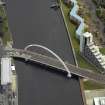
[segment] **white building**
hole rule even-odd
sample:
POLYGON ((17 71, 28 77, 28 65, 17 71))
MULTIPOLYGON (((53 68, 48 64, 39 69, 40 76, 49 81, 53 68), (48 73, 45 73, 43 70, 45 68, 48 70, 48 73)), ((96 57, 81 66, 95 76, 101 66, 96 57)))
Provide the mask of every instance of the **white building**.
POLYGON ((7 85, 8 83, 12 83, 12 76, 11 63, 11 58, 1 58, 1 85, 7 85))
POLYGON ((84 33, 84 34, 80 36, 80 41, 81 39, 80 44, 80 51, 83 52, 84 48, 84 46, 90 43, 93 43, 93 35, 91 33, 87 32, 84 33))
POLYGON ((93 100, 94 105, 105 105, 105 97, 95 97, 93 100))

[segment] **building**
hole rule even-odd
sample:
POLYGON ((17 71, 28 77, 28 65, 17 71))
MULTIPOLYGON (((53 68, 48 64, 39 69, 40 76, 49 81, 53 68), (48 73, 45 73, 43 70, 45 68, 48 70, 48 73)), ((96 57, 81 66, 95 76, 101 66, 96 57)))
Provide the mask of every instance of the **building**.
POLYGON ((93 105, 105 105, 105 97, 95 97, 93 100, 93 105))
POLYGON ((12 83, 12 76, 11 63, 11 58, 1 58, 1 85, 5 86, 6 85, 10 83, 12 83))

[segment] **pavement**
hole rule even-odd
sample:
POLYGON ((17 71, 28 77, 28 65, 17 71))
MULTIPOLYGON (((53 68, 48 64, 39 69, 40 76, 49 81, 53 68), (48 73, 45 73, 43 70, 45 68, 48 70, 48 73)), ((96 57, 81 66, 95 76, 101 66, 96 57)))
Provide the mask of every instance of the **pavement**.
POLYGON ((0 94, 0 105, 8 105, 6 97, 2 94, 0 94))

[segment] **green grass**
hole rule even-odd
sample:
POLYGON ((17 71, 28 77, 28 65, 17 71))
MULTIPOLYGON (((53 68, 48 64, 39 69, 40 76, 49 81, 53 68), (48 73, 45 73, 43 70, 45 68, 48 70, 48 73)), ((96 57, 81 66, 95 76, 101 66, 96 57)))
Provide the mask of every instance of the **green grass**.
POLYGON ((105 87, 105 85, 93 82, 94 81, 88 81, 84 82, 84 85, 85 83, 84 88, 87 90, 100 89, 104 89, 105 87))
MULTIPOLYGON (((76 24, 75 24, 71 21, 70 20, 68 13, 70 12, 71 8, 67 6, 62 2, 63 11, 65 19, 66 24, 67 22, 68 31, 69 31, 73 46, 73 47, 75 51, 77 62, 79 67, 94 70, 92 71, 98 72, 95 66, 94 66, 88 62, 81 56, 80 52, 79 48, 80 50, 79 41, 76 37, 76 32, 75 34, 77 26, 76 24)), ((84 82, 84 88, 87 89, 105 88, 105 86, 101 84, 95 83, 91 81, 86 81, 88 82, 84 82)))
POLYGON ((3 6, 0 5, 0 16, 5 17, 4 10, 3 6))
POLYGON ((9 32, 5 32, 4 36, 3 37, 3 42, 4 46, 7 45, 7 42, 12 41, 12 38, 9 32))
POLYGON ((105 48, 100 48, 100 52, 105 55, 105 48))
POLYGON ((3 44, 6 45, 7 45, 7 42, 12 41, 12 37, 9 31, 8 25, 8 21, 7 17, 5 13, 5 10, 3 6, 0 6, 0 15, 3 19, 3 23, 2 27, 3 37, 2 36, 3 44))

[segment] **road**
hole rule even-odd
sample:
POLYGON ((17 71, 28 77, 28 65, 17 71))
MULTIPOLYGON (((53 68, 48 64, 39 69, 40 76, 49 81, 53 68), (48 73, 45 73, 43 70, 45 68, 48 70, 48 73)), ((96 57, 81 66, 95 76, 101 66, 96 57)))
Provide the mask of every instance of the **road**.
MULTIPOLYGON (((19 48, 23 48, 27 45, 30 44, 35 43, 46 46, 52 50, 60 56, 66 61, 70 62, 70 63, 75 65, 73 54, 66 30, 60 10, 56 10, 56 11, 50 8, 51 5, 53 0, 6 0, 7 4, 6 8, 9 22, 10 29, 13 35, 14 43, 14 47, 19 48)), ((32 65, 26 65, 26 64, 22 62, 16 61, 16 68, 18 76, 18 80, 19 84, 18 83, 19 89, 19 105, 78 105, 83 105, 78 77, 73 77, 69 80, 63 76, 62 76, 57 73, 53 72, 49 72, 49 70, 45 68, 41 68, 40 66, 31 64, 32 65)), ((41 52, 37 49, 38 52, 46 54, 45 53, 45 52, 41 50, 41 52)))

